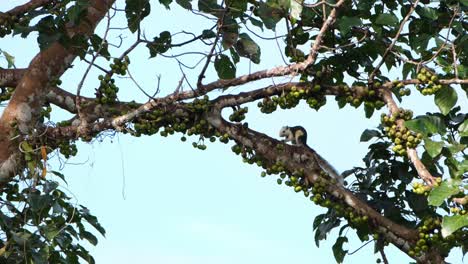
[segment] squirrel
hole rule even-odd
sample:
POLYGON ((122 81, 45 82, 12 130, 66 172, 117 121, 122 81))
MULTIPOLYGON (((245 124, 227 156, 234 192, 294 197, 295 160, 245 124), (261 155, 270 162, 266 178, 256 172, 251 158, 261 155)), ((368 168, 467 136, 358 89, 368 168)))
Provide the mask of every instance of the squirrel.
POLYGON ((291 127, 287 126, 283 126, 280 130, 279 135, 280 137, 284 137, 283 142, 290 142, 294 145, 299 146, 304 146, 308 148, 312 152, 317 163, 320 167, 323 170, 327 173, 333 178, 337 180, 341 185, 344 185, 344 180, 342 175, 326 160, 315 151, 306 144, 307 138, 307 133, 305 129, 301 126, 295 126, 291 127))
POLYGON ((291 141, 293 145, 296 145, 301 146, 306 145, 307 137, 307 133, 305 129, 301 126, 295 126, 291 127, 287 126, 283 126, 285 127, 282 127, 279 133, 280 138, 281 137, 285 137, 284 141, 282 142, 287 142, 291 141))

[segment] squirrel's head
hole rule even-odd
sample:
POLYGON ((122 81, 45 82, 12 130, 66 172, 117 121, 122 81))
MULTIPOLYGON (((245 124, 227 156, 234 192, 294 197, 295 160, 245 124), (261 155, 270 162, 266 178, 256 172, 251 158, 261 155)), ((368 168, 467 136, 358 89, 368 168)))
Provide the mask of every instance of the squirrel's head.
POLYGON ((289 127, 288 126, 284 126, 280 129, 279 136, 282 137, 286 136, 288 131, 289 131, 289 127))

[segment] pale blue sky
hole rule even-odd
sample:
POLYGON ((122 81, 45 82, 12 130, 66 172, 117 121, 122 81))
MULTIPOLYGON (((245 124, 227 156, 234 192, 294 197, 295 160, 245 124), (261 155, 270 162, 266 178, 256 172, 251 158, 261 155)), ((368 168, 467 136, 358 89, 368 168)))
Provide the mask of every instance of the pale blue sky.
MULTIPOLYGON (((80 203, 91 209, 106 229, 107 238, 99 237, 98 247, 88 247, 98 263, 160 263, 165 264, 296 263, 335 263, 331 248, 338 232, 331 233, 329 241, 322 241, 320 249, 315 246, 312 229, 313 217, 326 210, 316 206, 302 195, 283 185, 278 187, 275 177, 261 178, 259 167, 242 163, 242 159, 231 152, 231 144, 209 143, 206 151, 195 150, 190 144, 197 138, 190 138, 185 144, 180 141, 180 133, 167 138, 158 136, 135 138, 123 135, 103 138, 103 142, 79 143, 79 156, 69 159, 63 170, 69 183, 67 187, 80 203)), ((280 110, 270 115, 261 114, 252 104, 247 117, 250 127, 277 138, 279 128, 284 125, 303 125, 309 133, 308 144, 326 158, 340 171, 360 165, 368 145, 358 142, 362 130, 378 126, 380 113, 376 113, 372 119, 365 119, 363 110, 346 107, 344 111, 339 111, 333 98, 328 98, 330 103, 317 112, 302 104, 294 110, 280 110)), ((157 74, 162 75, 161 89, 163 94, 173 92, 181 76, 176 64, 159 56, 155 59, 147 60, 149 54, 145 48, 140 48, 131 57, 131 73, 150 94, 155 90, 157 74)), ((167 12, 156 1, 152 1, 154 13, 145 23, 144 32, 150 39, 164 29, 175 33, 182 30, 198 32, 212 26, 174 5, 173 12, 167 12), (194 18, 189 23, 185 18, 194 18)), ((34 38, 24 40, 18 37, 8 38, 0 39, 0 49, 16 55, 16 66, 23 69, 38 51, 34 38)), ((276 44, 271 44, 262 50, 262 65, 251 65, 253 71, 282 64, 276 44)), ((74 93, 84 70, 83 64, 78 63, 62 79, 62 87, 74 93)), ((420 114, 436 110, 430 97, 416 96, 403 104, 420 114)), ((373 254, 373 243, 353 255, 345 258, 346 263, 374 263, 377 256, 373 254)), ((121 99, 127 100, 128 96, 144 101, 144 95, 127 80, 120 80, 121 99)), ((391 263, 408 263, 410 258, 389 246, 385 251, 391 263)), ((99 72, 95 71, 86 81, 82 94, 93 94, 99 72)), ((353 230, 349 230, 350 242, 344 246, 352 251, 363 245, 355 236, 353 230)), ((113 31, 109 40, 116 43, 118 34, 123 34, 125 41, 133 39, 127 31, 113 31)), ((271 84, 271 79, 245 87, 233 88, 238 92, 271 84)), ((0 11, 4 11, 24 1, 0 2, 0 11)), ((455 263, 462 263, 459 251, 447 260, 455 263)), ((248 63, 243 59, 238 72, 248 73, 248 63)), ((215 77, 212 70, 206 80, 211 82, 215 77)), ((54 115, 57 121, 64 117, 61 113, 54 115)), ((279 78, 275 82, 287 81, 289 78, 279 78)), ((190 75, 191 81, 196 80, 197 75, 190 75)), ((467 108, 467 100, 463 97, 463 105, 467 108)), ((124 20, 115 19, 116 25, 124 20)), ((175 49, 174 54, 182 52, 175 49)))

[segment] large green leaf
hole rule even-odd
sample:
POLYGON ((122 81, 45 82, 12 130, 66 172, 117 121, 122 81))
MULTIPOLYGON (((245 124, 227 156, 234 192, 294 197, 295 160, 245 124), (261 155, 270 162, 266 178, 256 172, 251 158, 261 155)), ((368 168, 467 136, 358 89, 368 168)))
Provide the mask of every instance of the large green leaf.
POLYGON ((342 236, 338 237, 335 243, 332 247, 333 252, 335 259, 337 262, 338 263, 343 263, 344 258, 346 255, 348 251, 349 250, 343 250, 343 244, 346 242, 348 242, 348 238, 346 237, 340 237, 342 236))
POLYGON ((247 34, 243 33, 239 35, 239 38, 235 46, 235 48, 239 56, 245 57, 250 59, 253 62, 257 64, 260 63, 260 56, 261 52, 260 48, 247 34))
POLYGON ((234 17, 238 17, 242 16, 247 9, 247 4, 248 0, 226 0, 225 2, 227 7, 229 8, 230 12, 234 17))
POLYGON ((458 130, 461 136, 468 136, 468 119, 466 120, 459 126, 458 130))
POLYGON ((98 241, 98 239, 91 233, 87 231, 81 231, 80 233, 80 237, 83 239, 85 239, 93 245, 97 245, 98 241))
POLYGON ((320 214, 316 216, 313 222, 313 229, 314 231, 317 227, 318 229, 318 227, 323 220, 325 218, 326 214, 320 214))
POLYGON ((147 44, 150 53, 150 57, 154 57, 158 54, 166 52, 171 46, 172 40, 171 34, 167 31, 164 31, 160 33, 159 37, 155 37, 152 42, 147 44))
POLYGON ((198 3, 198 7, 199 11, 206 13, 207 13, 220 17, 220 10, 224 9, 219 5, 218 5, 216 0, 199 0, 198 3))
POLYGON ((442 114, 447 115, 450 111, 455 105, 458 99, 456 91, 451 87, 450 86, 440 90, 436 93, 434 98, 435 102, 435 103, 439 108, 442 113, 442 114))
POLYGON ((416 13, 422 17, 428 18, 432 20, 436 20, 438 18, 438 14, 436 9, 431 7, 424 7, 418 6, 416 9, 416 13))
POLYGON ((192 6, 191 1, 193 0, 176 0, 176 3, 180 5, 182 7, 189 10, 192 10, 192 6))
POLYGON ((373 137, 377 137, 381 136, 381 134, 380 132, 376 130, 367 129, 361 134, 360 141, 362 142, 366 142, 373 138, 373 137))
POLYGON ((166 9, 170 9, 170 6, 169 6, 172 1, 173 0, 160 0, 158 1, 166 7, 166 9))
POLYGON ((258 10, 258 15, 262 20, 265 26, 269 29, 274 29, 277 23, 283 18, 285 14, 284 11, 278 8, 271 7, 271 6, 262 2, 260 2, 258 10))
POLYGON ((420 116, 416 118, 411 120, 405 121, 405 126, 410 129, 416 132, 422 133, 424 135, 432 134, 437 133, 443 135, 446 133, 446 126, 443 121, 440 117, 434 116, 424 115, 426 116, 420 116))
POLYGON ((394 26, 398 25, 398 18, 393 14, 380 14, 375 21, 376 24, 384 25, 389 26, 394 26))
POLYGON ((440 206, 445 200, 446 199, 460 192, 459 188, 462 181, 458 180, 450 180, 448 181, 443 181, 440 185, 440 186, 434 188, 429 194, 428 199, 429 205, 436 206, 440 206))
POLYGON ((151 8, 149 0, 126 0, 125 12, 127 19, 128 26, 131 32, 135 32, 139 29, 140 23, 145 17, 149 15, 151 8))
POLYGON ((468 214, 463 215, 444 216, 442 222, 442 228, 441 233, 444 238, 448 236, 459 229, 463 227, 468 226, 468 214))
POLYGON ((431 139, 427 138, 424 140, 425 142, 424 146, 429 155, 434 158, 435 157, 440 154, 441 151, 444 145, 444 143, 442 142, 432 141, 431 139))
POLYGON ((215 68, 217 72, 219 78, 224 79, 230 79, 235 78, 236 69, 234 65, 231 61, 227 55, 221 54, 222 55, 217 56, 214 63, 215 68))
POLYGON ((359 17, 350 17, 344 16, 339 20, 338 25, 340 32, 342 35, 346 35, 354 26, 358 26, 362 25, 362 22, 359 17))

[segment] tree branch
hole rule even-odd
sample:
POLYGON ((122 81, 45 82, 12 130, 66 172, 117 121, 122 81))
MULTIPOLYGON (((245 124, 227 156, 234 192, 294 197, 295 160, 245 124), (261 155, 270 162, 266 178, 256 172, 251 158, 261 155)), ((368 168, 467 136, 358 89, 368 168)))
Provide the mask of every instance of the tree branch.
POLYGON ((30 0, 30 1, 22 5, 17 6, 14 8, 6 12, 7 14, 12 15, 18 15, 23 14, 27 12, 31 11, 37 8, 48 4, 54 2, 51 0, 30 0))
MULTIPOLYGON (((53 78, 59 77, 70 65, 76 56, 74 51, 63 46, 59 42, 55 42, 46 49, 40 52, 31 62, 27 70, 17 85, 8 105, 0 118, 0 144, 2 147, 0 150, 0 182, 6 182, 13 176, 16 168, 4 163, 11 159, 12 155, 17 152, 17 145, 20 139, 11 140, 11 136, 15 133, 22 135, 26 135, 32 132, 39 117, 40 109, 42 107, 46 95, 50 89, 49 81, 53 78)), ((93 32, 98 23, 103 17, 114 1, 115 0, 92 0, 89 4, 87 15, 78 26, 66 29, 70 35, 82 34, 87 36, 93 32)))

